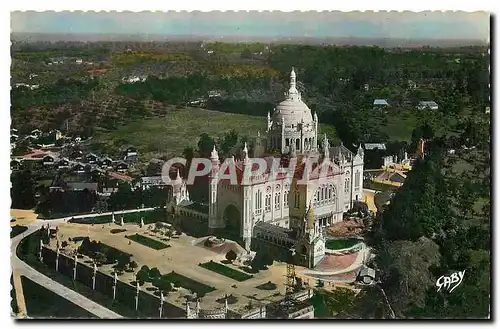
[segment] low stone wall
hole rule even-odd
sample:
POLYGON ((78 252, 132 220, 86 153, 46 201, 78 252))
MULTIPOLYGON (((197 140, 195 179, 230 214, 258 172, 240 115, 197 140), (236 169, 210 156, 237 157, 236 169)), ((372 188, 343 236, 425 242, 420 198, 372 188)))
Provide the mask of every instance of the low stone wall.
MULTIPOLYGON (((145 317, 158 318, 159 314, 160 298, 155 296, 140 289, 137 314, 122 314, 127 317, 145 317)), ((136 287, 118 280, 116 288, 116 301, 125 305, 131 310, 135 310, 136 300, 136 287)), ((109 297, 113 298, 113 292, 114 278, 97 270, 95 282, 95 290, 109 297)), ((76 281, 77 281, 92 289, 93 268, 78 261, 76 271, 76 281)), ((58 261, 58 272, 73 279, 75 262, 74 258, 69 257, 60 253, 58 261)), ((162 317, 169 318, 185 318, 185 310, 164 301, 163 306, 162 317)), ((43 263, 55 271, 57 253, 51 249, 44 246, 42 250, 43 263)))
POLYGON ((363 247, 364 242, 361 242, 349 248, 335 250, 329 249, 325 249, 325 253, 331 255, 336 255, 340 256, 342 255, 346 255, 359 252, 363 247))
POLYGON ((340 238, 327 236, 326 239, 327 241, 332 240, 341 240, 356 239, 360 241, 356 244, 350 247, 341 249, 329 249, 325 247, 325 252, 326 254, 335 255, 346 255, 359 252, 363 248, 364 244, 364 238, 359 236, 352 236, 344 237, 340 238))

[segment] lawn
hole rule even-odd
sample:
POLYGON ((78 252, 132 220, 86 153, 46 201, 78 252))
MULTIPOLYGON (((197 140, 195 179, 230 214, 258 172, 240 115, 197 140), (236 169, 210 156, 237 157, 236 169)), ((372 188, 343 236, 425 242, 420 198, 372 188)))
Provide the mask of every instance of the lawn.
POLYGON ((224 265, 216 262, 211 261, 204 263, 198 265, 202 267, 209 270, 225 276, 233 279, 240 282, 243 281, 247 280, 253 277, 253 276, 231 268, 224 265))
POLYGON ((327 249, 335 250, 349 248, 359 243, 361 241, 358 239, 354 238, 350 238, 348 239, 339 239, 341 240, 334 239, 326 241, 325 245, 327 249))
POLYGON ((153 239, 147 237, 139 234, 134 234, 136 235, 124 236, 127 238, 138 243, 146 246, 156 250, 161 250, 170 247, 170 245, 168 245, 160 241, 153 239))
POLYGON ((391 141, 411 141, 411 136, 413 131, 417 125, 417 117, 415 112, 409 110, 401 114, 395 115, 387 115, 387 124, 382 126, 382 131, 386 133, 391 141))
POLYGON ((28 228, 26 226, 22 226, 16 225, 11 227, 10 237, 11 239, 27 230, 28 228))
POLYGON ((182 287, 191 291, 195 293, 199 296, 202 296, 206 294, 215 290, 215 288, 196 281, 174 272, 164 275, 168 281, 172 282, 175 287, 182 287))
MULTIPOLYGON (((172 109, 165 117, 150 119, 139 120, 120 127, 116 131, 98 133, 94 141, 101 146, 95 146, 110 153, 116 152, 121 145, 134 145, 143 155, 148 153, 154 157, 164 153, 168 156, 180 156, 185 147, 196 148, 199 137, 202 133, 206 133, 213 137, 219 136, 234 129, 243 135, 256 136, 258 130, 264 134, 266 127, 266 118, 262 117, 205 110, 198 108, 186 108, 182 109, 172 109)), ((336 138, 335 129, 328 125, 320 125, 320 132, 328 134, 332 139, 336 138)))

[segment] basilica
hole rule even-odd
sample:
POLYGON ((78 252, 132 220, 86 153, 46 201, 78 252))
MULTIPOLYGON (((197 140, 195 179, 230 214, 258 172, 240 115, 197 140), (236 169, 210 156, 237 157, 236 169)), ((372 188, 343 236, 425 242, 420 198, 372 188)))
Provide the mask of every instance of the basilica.
MULTIPOLYGON (((344 212, 348 211, 356 200, 363 200, 363 163, 364 152, 360 145, 355 154, 343 145, 331 147, 327 138, 319 134, 319 123, 317 114, 312 112, 303 101, 296 84, 296 73, 292 68, 289 88, 285 98, 267 117, 267 128, 265 134, 258 134, 251 146, 253 157, 264 159, 269 165, 267 171, 251 177, 245 184, 231 184, 220 175, 221 165, 215 145, 210 157, 212 167, 209 177, 209 201, 204 216, 209 229, 215 232, 219 229, 231 229, 239 233, 241 244, 248 250, 264 250, 274 255, 276 260, 293 261, 299 264, 312 268, 321 261, 325 253, 325 245, 323 228, 342 220, 344 212), (329 164, 321 175, 314 169, 325 163, 329 164), (279 169, 277 174, 269 170, 278 158, 279 169), (313 167, 304 164, 304 159, 317 159, 313 167), (296 163, 296 167, 290 171, 290 163, 296 163)), ((238 182, 241 182, 245 168, 252 165, 249 148, 245 143, 241 159, 227 159, 235 165, 238 182)), ((181 179, 178 177, 177 197, 171 196, 168 200, 178 205, 186 204, 188 196, 181 179)))

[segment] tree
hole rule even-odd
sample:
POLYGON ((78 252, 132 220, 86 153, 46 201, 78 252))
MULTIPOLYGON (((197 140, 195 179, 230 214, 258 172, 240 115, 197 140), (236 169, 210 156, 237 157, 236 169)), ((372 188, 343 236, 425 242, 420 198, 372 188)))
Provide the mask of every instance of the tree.
POLYGON ((249 48, 245 48, 241 53, 241 58, 246 59, 251 59, 253 54, 252 53, 250 49, 249 48))
POLYGON ((138 265, 135 261, 131 260, 133 261, 130 261, 129 266, 130 269, 135 269, 139 266, 138 265))
POLYGON ((101 265, 106 263, 107 261, 106 255, 104 253, 100 252, 96 252, 94 256, 94 261, 98 264, 96 265, 101 265))
POLYGON ((168 279, 168 277, 164 275, 164 276, 157 277, 153 282, 153 285, 157 287, 159 290, 165 294, 173 290, 172 284, 168 279))
POLYGON ((137 281, 142 285, 145 282, 149 281, 150 277, 149 276, 149 268, 145 265, 141 267, 136 276, 137 281))
POLYGON ((207 134, 203 132, 200 136, 197 146, 198 146, 198 153, 202 156, 208 156, 211 152, 212 151, 215 144, 215 143, 214 139, 207 134))
POLYGON ((230 251, 226 253, 226 258, 229 262, 233 262, 237 258, 237 254, 231 249, 230 251))
POLYGON ((153 279, 161 277, 161 274, 157 267, 150 269, 149 272, 149 276, 150 280, 154 280, 153 279))
POLYGON ((431 272, 431 269, 439 264, 440 260, 439 246, 428 238, 423 237, 416 241, 394 241, 387 244, 379 251, 380 253, 377 257, 377 263, 380 267, 382 285, 386 292, 393 308, 397 315, 402 316, 406 314, 414 307, 424 307, 428 289, 433 287, 436 279, 431 272))
POLYGON ((32 209, 35 205, 35 182, 32 175, 31 171, 26 169, 21 171, 15 172, 11 177, 12 186, 11 190, 12 208, 23 209, 32 209))

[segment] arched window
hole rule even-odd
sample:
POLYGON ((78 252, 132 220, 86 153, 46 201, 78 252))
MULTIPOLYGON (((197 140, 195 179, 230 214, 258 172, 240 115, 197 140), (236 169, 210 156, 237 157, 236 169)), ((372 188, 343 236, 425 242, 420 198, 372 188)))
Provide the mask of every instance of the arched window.
POLYGON ((295 140, 296 146, 295 144, 296 148, 297 151, 300 150, 300 140, 298 139, 295 140))
POLYGON ((280 196, 281 198, 281 193, 277 192, 279 193, 276 193, 275 198, 275 209, 280 209, 281 203, 280 196))
POLYGON ((255 199, 256 205, 256 213, 259 214, 261 213, 262 209, 262 193, 261 191, 257 191, 256 194, 256 201, 255 199))
POLYGON ((346 178, 345 183, 344 191, 345 193, 349 193, 350 187, 349 189, 350 183, 350 179, 348 178, 346 178))
POLYGON ((284 194, 284 206, 287 207, 288 207, 288 193, 289 195, 288 191, 285 191, 284 194))
POLYGON ((266 194, 265 199, 265 211, 268 212, 270 211, 271 207, 271 194, 266 194))
POLYGON ((332 199, 332 187, 330 184, 328 187, 328 199, 331 203, 332 199))

